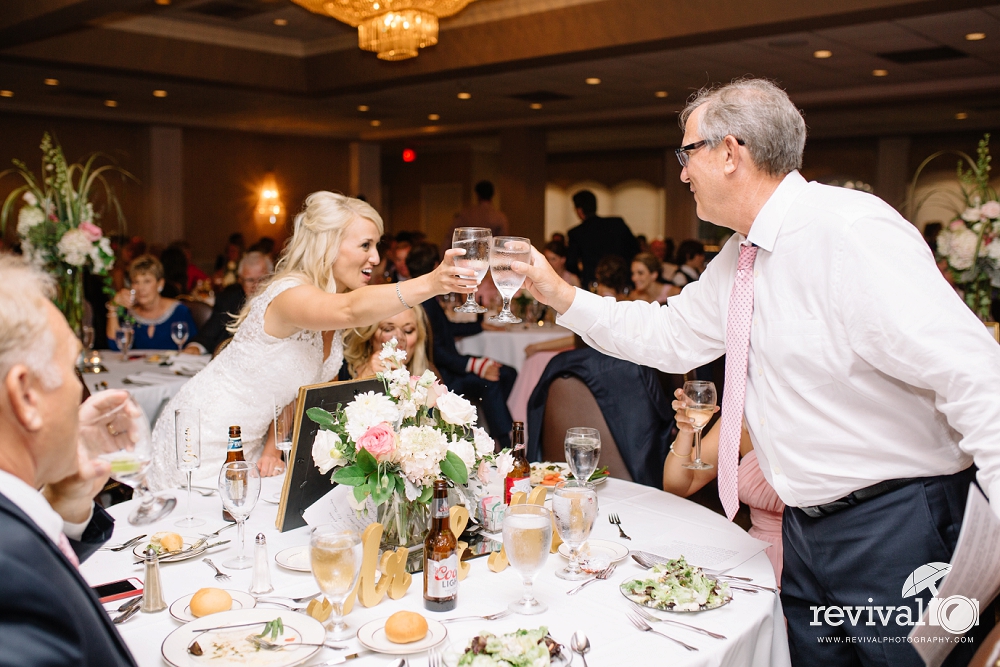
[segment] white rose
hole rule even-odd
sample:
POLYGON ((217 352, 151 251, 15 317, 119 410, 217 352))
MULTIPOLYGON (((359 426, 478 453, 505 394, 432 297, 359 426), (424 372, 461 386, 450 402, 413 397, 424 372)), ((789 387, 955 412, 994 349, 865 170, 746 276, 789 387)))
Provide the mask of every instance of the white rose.
POLYGON ((473 427, 475 448, 478 456, 483 457, 492 454, 495 449, 495 441, 488 435, 484 429, 477 427, 473 427))
POLYGON ((339 436, 332 431, 320 430, 316 435, 312 450, 313 461, 322 474, 330 472, 333 468, 344 466, 348 462, 344 457, 343 444, 339 436))
POLYGON ((450 424, 463 426, 472 424, 477 421, 477 415, 476 408, 467 400, 463 397, 453 393, 449 392, 437 398, 436 406, 443 420, 450 424))
POLYGON ((1000 218, 1000 202, 996 201, 988 201, 981 206, 981 212, 984 217, 991 219, 995 219, 1000 218))
POLYGON ((504 479, 513 468, 514 463, 512 454, 507 450, 505 450, 497 456, 496 462, 498 475, 500 479, 504 479))
POLYGON ((968 222, 975 222, 981 219, 982 215, 979 206, 975 207, 968 208, 963 212, 961 216, 964 221, 968 222))
POLYGON ((457 439, 449 443, 449 450, 457 455, 466 465, 467 471, 471 472, 475 466, 476 452, 472 443, 463 439, 457 439))

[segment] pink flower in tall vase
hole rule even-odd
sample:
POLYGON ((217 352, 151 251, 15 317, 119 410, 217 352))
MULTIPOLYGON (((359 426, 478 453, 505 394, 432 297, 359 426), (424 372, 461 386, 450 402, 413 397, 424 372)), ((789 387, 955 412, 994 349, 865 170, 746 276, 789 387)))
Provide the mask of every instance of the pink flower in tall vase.
POLYGON ((103 235, 101 228, 94 224, 89 222, 84 222, 79 225, 79 229, 86 237, 90 242, 95 242, 101 239, 103 235))
POLYGON ((396 449, 396 436, 390 425, 386 421, 369 428, 357 441, 357 446, 366 450, 379 462, 390 461, 396 449))

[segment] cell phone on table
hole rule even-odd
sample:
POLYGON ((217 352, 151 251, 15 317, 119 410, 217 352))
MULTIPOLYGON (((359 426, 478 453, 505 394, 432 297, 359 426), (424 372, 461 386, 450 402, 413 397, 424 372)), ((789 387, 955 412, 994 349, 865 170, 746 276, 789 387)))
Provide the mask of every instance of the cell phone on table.
POLYGON ((113 601, 137 596, 143 594, 143 585, 142 581, 133 577, 116 581, 98 585, 92 587, 99 598, 101 603, 105 603, 113 601))

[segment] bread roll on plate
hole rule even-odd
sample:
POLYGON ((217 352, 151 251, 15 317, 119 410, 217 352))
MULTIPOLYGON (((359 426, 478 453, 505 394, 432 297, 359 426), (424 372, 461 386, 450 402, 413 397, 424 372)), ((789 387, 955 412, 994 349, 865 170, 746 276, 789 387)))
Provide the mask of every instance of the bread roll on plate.
POLYGON ((392 643, 405 644, 420 641, 427 635, 428 625, 423 616, 418 613, 407 611, 400 611, 393 614, 386 620, 385 631, 387 639, 392 643))
POLYGON ((231 595, 225 590, 214 588, 202 588, 195 593, 192 597, 189 604, 191 613, 194 617, 199 618, 211 614, 230 610, 233 602, 231 595))

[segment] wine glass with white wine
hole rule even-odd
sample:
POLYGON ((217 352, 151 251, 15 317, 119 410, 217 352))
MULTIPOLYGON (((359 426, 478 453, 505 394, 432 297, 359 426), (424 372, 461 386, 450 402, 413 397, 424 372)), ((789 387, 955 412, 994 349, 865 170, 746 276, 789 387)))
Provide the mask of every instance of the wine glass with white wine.
POLYGON ((331 525, 323 525, 313 529, 310 539, 310 559, 311 571, 320 589, 332 605, 331 615, 326 625, 328 639, 344 639, 355 636, 343 619, 344 604, 357 583, 363 558, 363 547, 360 536, 357 532, 338 528, 331 525))
POLYGON ((681 465, 686 469, 702 470, 713 469, 713 465, 701 460, 701 435, 703 428, 707 425, 715 411, 717 404, 717 394, 715 384, 709 381, 689 381, 684 384, 683 391, 687 405, 684 413, 691 421, 695 437, 695 460, 681 465))
MULTIPOLYGON (((491 230, 487 228, 469 227, 460 227, 454 230, 452 248, 465 250, 465 255, 455 257, 455 264, 460 267, 473 269, 475 273, 476 283, 480 284, 490 267, 490 256, 492 236, 491 230)), ((484 313, 487 309, 479 305, 475 299, 475 293, 469 293, 465 302, 454 311, 468 313, 484 313)))
POLYGON ((499 314, 487 320, 494 324, 516 324, 523 321, 517 317, 510 311, 510 301, 524 283, 525 276, 517 273, 512 268, 512 262, 519 261, 531 264, 531 243, 529 239, 521 237, 503 236, 493 237, 490 258, 490 270, 495 285, 503 298, 503 308, 499 314))

